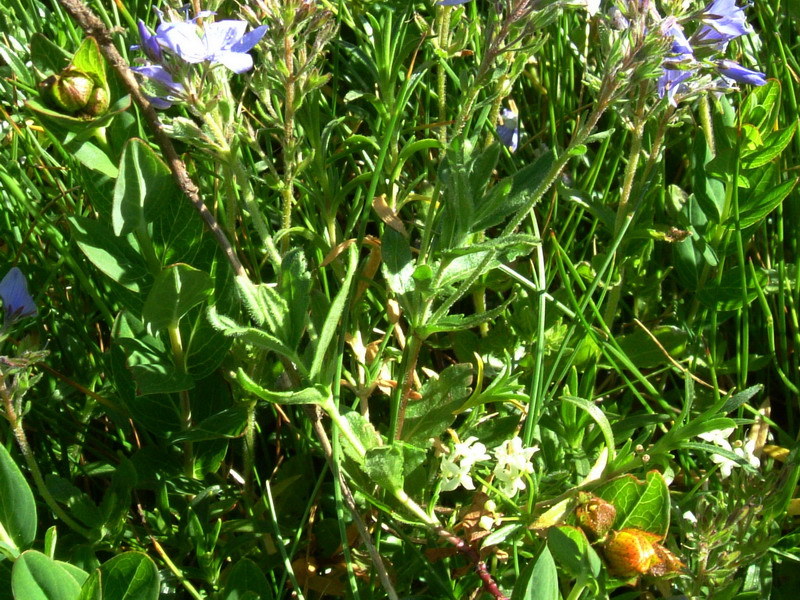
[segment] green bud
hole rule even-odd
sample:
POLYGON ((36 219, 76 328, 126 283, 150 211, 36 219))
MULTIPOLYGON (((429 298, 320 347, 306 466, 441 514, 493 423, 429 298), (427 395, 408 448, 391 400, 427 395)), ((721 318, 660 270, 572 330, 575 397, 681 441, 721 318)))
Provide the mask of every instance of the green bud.
POLYGON ((108 110, 109 104, 109 96, 107 92, 104 88, 97 86, 93 90, 89 101, 83 111, 86 114, 93 117, 100 116, 108 110))
POLYGON ((109 103, 109 97, 107 92, 103 87, 98 85, 92 77, 80 71, 68 68, 59 75, 53 75, 44 80, 40 85, 51 102, 56 107, 68 114, 82 113, 92 117, 100 115, 108 109, 109 103))

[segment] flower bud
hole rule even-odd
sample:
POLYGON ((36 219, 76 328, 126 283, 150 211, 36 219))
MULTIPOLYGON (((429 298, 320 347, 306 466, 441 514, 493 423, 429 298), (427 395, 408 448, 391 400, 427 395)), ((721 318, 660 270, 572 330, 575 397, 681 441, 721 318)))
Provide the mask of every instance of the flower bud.
POLYGON ((109 99, 107 91, 90 76, 80 71, 68 68, 59 75, 53 75, 44 80, 40 85, 55 106, 68 114, 83 113, 89 116, 97 116, 105 112, 109 105, 109 99))
POLYGON ((598 497, 587 495, 587 499, 581 499, 581 504, 574 510, 579 524, 590 539, 602 541, 606 536, 613 525, 616 517, 616 509, 614 505, 598 497))
POLYGON ((659 562, 659 557, 654 547, 654 543, 660 536, 633 528, 628 528, 612 533, 604 545, 603 550, 611 574, 625 578, 635 577, 649 573, 652 567, 659 562))
POLYGON ((104 114, 108 109, 110 102, 108 92, 102 87, 98 86, 95 87, 87 104, 84 108, 83 112, 88 115, 94 117, 104 114))

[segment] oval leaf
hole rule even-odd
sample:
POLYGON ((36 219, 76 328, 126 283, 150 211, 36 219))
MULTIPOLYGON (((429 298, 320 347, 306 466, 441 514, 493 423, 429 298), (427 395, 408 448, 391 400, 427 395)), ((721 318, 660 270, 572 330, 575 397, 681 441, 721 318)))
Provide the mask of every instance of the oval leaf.
POLYGON ((15 555, 33 542, 36 534, 37 518, 35 501, 30 488, 19 469, 4 446, 0 445, 0 528, 0 542, 16 547, 15 555))

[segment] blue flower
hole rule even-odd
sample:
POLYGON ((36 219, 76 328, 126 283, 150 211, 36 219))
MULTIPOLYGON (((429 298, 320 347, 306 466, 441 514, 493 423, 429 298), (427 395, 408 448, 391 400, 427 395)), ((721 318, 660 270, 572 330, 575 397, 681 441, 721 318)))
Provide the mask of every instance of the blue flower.
POLYGON ((3 308, 5 315, 5 324, 10 324, 22 318, 30 316, 36 316, 38 311, 34 302, 27 289, 27 283, 24 275, 18 267, 12 267, 0 282, 0 297, 3 301, 3 308))
POLYGON ((156 35, 152 34, 148 28, 142 20, 138 20, 138 28, 141 41, 140 45, 131 46, 131 49, 141 49, 149 59, 157 63, 162 63, 163 57, 156 35))
POLYGON ((174 80, 172 74, 164 67, 160 65, 149 65, 140 67, 133 67, 131 70, 149 79, 154 85, 159 96, 147 96, 153 106, 159 109, 166 109, 170 107, 174 101, 181 97, 185 92, 184 86, 174 80))
POLYGON ((717 71, 722 75, 739 83, 748 84, 758 86, 765 85, 767 82, 764 73, 759 72, 748 69, 740 65, 734 61, 725 59, 716 62, 717 71))
POLYGON ((510 109, 505 108, 500 112, 503 122, 496 127, 497 134, 501 141, 511 152, 515 152, 518 146, 519 138, 519 134, 518 115, 510 109))
POLYGON ((740 36, 752 33, 752 30, 747 23, 743 8, 737 6, 735 0, 715 0, 706 7, 701 15, 701 20, 703 24, 694 36, 695 43, 723 45, 740 36))
POLYGON ((437 5, 444 6, 453 6, 462 5, 472 0, 441 0, 437 2, 437 5))
POLYGON ((243 73, 253 68, 253 59, 248 53, 261 39, 268 28, 262 25, 246 34, 247 22, 238 20, 224 20, 206 24, 202 29, 192 21, 162 24, 155 33, 161 47, 169 50, 185 62, 192 64, 208 61, 213 64, 218 63, 237 73, 243 73))
POLYGON ((675 95, 681 88, 681 84, 693 75, 694 70, 690 68, 674 68, 694 63, 693 50, 682 29, 678 24, 673 22, 664 31, 664 35, 672 37, 671 56, 667 57, 662 65, 662 74, 657 83, 659 98, 667 95, 669 103, 676 107, 675 95))

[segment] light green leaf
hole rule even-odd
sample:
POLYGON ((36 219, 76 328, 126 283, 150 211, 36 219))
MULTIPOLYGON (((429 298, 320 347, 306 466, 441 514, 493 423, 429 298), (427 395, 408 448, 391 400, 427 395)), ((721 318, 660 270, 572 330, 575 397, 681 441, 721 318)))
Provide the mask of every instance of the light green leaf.
POLYGON ((209 274, 184 264, 178 264, 162 270, 156 277, 153 285, 144 304, 142 316, 152 332, 156 332, 177 326, 180 320, 190 309, 206 300, 213 289, 213 282, 209 274))
POLYGON ((4 446, 0 444, 0 541, 14 549, 13 555, 18 555, 19 551, 24 549, 34 541, 36 533, 37 521, 36 505, 30 487, 14 461, 4 446))
POLYGON ((511 600, 560 600, 558 581, 558 575, 555 562, 547 544, 535 562, 531 561, 521 572, 512 592, 511 600))
POLYGON ((114 190, 112 216, 113 232, 118 236, 142 229, 153 220, 158 211, 165 203, 176 202, 182 200, 167 166, 143 140, 133 138, 125 145, 120 162, 120 169, 114 190))
POLYGON ((12 569, 12 590, 15 600, 78 600, 81 586, 71 574, 62 565, 40 552, 30 550, 25 552, 16 560, 12 569))
POLYGON ((115 556, 99 567, 84 584, 78 600, 158 600, 160 587, 160 577, 155 563, 144 553, 131 551, 115 556))

